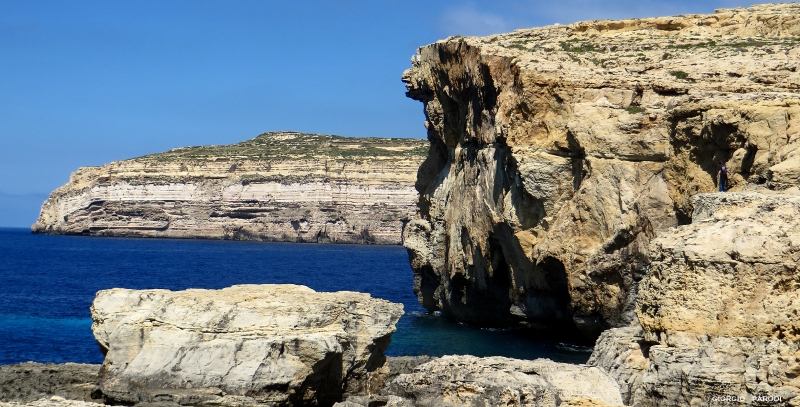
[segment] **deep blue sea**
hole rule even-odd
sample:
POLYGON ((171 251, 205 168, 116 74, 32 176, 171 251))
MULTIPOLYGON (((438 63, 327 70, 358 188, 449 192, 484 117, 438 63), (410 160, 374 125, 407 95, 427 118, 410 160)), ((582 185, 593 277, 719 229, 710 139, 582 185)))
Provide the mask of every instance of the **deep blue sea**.
POLYGON ((480 356, 496 355, 530 359, 544 356, 562 362, 583 363, 588 359, 590 349, 542 339, 524 330, 492 330, 469 327, 426 312, 418 303, 413 292, 413 274, 404 248, 397 246, 334 245, 167 239, 140 239, 35 235, 25 229, 0 228, 0 365, 27 361, 101 363, 103 357, 91 333, 90 306, 98 290, 116 287, 137 289, 164 288, 175 290, 190 288, 220 288, 238 284, 289 283, 306 285, 317 291, 334 291, 345 290, 367 292, 373 296, 404 304, 406 313, 399 322, 387 354, 391 356, 465 354, 480 356))

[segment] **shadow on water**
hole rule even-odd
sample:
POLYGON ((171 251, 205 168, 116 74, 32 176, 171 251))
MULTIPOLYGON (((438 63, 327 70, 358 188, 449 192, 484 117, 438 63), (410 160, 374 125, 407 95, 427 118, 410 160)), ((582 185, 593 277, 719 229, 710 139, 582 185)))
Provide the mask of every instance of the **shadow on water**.
POLYGON ((468 327, 425 312, 413 292, 413 273, 409 266, 406 249, 396 246, 371 246, 158 239, 141 239, 35 235, 24 229, 0 228, 0 365, 27 361, 100 363, 103 357, 92 335, 89 308, 97 291, 115 287, 138 289, 159 288, 178 290, 189 288, 220 288, 238 284, 302 284, 318 291, 360 291, 404 305, 406 314, 400 320, 387 353, 391 356, 465 354, 480 356, 494 355, 528 359, 544 357, 559 361, 581 363, 587 360, 590 349, 563 345, 525 330, 491 330, 468 327))
POLYGON ((441 356, 455 354, 481 356, 502 356, 525 359, 548 358, 555 361, 570 363, 586 363, 593 348, 559 341, 547 337, 540 331, 525 328, 499 329, 477 328, 451 321, 435 313, 412 312, 405 315, 398 324, 398 330, 393 336, 391 345, 387 351, 388 356, 419 355, 441 356))

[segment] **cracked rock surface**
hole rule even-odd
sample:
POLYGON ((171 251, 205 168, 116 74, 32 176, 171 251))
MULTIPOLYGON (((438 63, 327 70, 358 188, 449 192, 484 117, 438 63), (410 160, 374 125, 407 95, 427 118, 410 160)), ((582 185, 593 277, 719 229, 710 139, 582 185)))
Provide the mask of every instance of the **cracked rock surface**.
POLYGON ((151 402, 168 402, 186 404, 330 405, 348 395, 365 394, 382 386, 388 374, 383 353, 388 346, 397 321, 403 313, 403 306, 356 292, 318 293, 304 286, 288 285, 238 285, 218 290, 191 289, 183 291, 110 289, 98 292, 92 307, 93 334, 107 354, 99 374, 101 392, 110 401, 128 403, 151 402))
POLYGON ((365 397, 351 397, 336 407, 364 407, 383 403, 387 406, 404 407, 507 406, 552 407, 581 406, 622 406, 619 388, 612 378, 601 369, 594 367, 553 362, 547 359, 523 360, 500 357, 465 356, 444 356, 418 366, 410 373, 402 374, 388 383, 379 396, 365 397))
POLYGON ((800 198, 795 190, 786 192, 744 192, 701 194, 693 197, 694 214, 692 224, 671 229, 653 240, 650 247, 652 263, 640 284, 636 310, 641 327, 613 329, 603 333, 589 362, 608 371, 620 383, 625 403, 635 406, 719 405, 723 399, 750 405, 800 405, 800 351, 798 342, 800 303, 798 296, 798 261, 800 257, 800 198))

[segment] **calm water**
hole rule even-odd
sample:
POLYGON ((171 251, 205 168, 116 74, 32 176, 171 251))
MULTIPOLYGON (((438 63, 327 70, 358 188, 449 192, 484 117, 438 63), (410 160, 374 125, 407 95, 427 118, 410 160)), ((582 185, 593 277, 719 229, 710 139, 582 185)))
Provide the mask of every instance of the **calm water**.
POLYGON ((90 306, 96 291, 114 287, 139 289, 164 288, 175 290, 190 288, 218 288, 247 283, 289 283, 306 285, 318 291, 346 290, 368 292, 373 296, 404 304, 406 313, 400 321, 388 352, 390 356, 464 354, 481 356, 498 355, 521 358, 547 357, 559 361, 581 363, 587 360, 590 350, 538 339, 521 330, 489 330, 467 327, 424 312, 412 292, 413 278, 406 252, 403 247, 214 241, 198 240, 137 239, 33 235, 26 229, 0 229, 0 365, 28 361, 102 363, 102 356, 91 334, 90 306))

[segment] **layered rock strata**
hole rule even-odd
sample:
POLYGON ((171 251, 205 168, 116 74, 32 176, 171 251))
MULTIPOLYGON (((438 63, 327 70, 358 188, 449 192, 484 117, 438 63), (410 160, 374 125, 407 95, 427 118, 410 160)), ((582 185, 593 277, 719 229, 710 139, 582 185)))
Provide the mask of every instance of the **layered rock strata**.
POLYGON ((92 306, 93 334, 106 354, 99 374, 100 390, 109 401, 128 403, 147 402, 170 402, 182 404, 247 405, 330 405, 350 394, 365 394, 379 390, 388 374, 383 353, 388 346, 397 321, 403 313, 403 305, 372 298, 367 294, 351 292, 319 293, 303 286, 283 285, 241 285, 218 290, 188 290, 184 291, 111 289, 99 292, 92 306))
POLYGON ((262 134, 254 139, 234 145, 183 148, 96 167, 83 167, 71 175, 70 182, 54 191, 44 204, 39 218, 31 230, 38 233, 149 237, 196 238, 308 242, 400 244, 402 228, 416 209, 417 196, 412 186, 419 166, 428 149, 423 140, 403 139, 352 138, 284 132, 262 134))
POLYGON ((795 188, 789 193, 756 193, 702 194, 693 198, 694 211, 692 224, 673 229, 653 240, 650 248, 653 261, 639 288, 637 312, 642 328, 615 329, 603 334, 589 363, 605 368, 620 382, 627 402, 635 406, 672 406, 721 404, 742 405, 800 405, 800 315, 800 272, 797 265, 800 260, 800 192, 795 188))
POLYGON ((454 37, 420 48, 403 77, 410 97, 424 103, 430 150, 415 185, 420 193, 419 214, 406 228, 405 242, 415 274, 415 289, 423 306, 474 324, 507 326, 542 322, 576 327, 591 339, 607 328, 632 322, 637 283, 649 262, 647 245, 657 233, 691 221, 694 208, 691 195, 716 190, 717 160, 728 161, 731 189, 739 190, 756 184, 782 190, 798 184, 800 165, 800 5, 793 3, 720 10, 713 14, 613 21, 594 21, 529 29, 486 37, 454 37))

